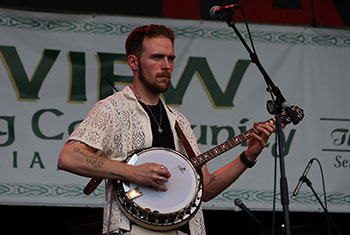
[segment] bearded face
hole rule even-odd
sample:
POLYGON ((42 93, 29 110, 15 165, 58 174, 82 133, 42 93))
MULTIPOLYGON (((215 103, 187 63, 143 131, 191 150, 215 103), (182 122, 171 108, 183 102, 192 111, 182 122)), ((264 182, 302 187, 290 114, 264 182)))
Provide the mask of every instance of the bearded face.
POLYGON ((143 42, 143 50, 138 61, 138 75, 139 79, 146 88, 150 91, 157 94, 165 92, 168 88, 170 83, 171 75, 174 65, 174 60, 175 58, 173 45, 169 39, 161 36, 162 37, 145 38, 143 42))
POLYGON ((151 91, 154 93, 163 93, 167 91, 170 81, 171 77, 171 73, 169 71, 165 71, 160 73, 155 74, 155 77, 153 78, 146 77, 143 70, 142 65, 141 63, 139 66, 139 78, 142 83, 151 91))

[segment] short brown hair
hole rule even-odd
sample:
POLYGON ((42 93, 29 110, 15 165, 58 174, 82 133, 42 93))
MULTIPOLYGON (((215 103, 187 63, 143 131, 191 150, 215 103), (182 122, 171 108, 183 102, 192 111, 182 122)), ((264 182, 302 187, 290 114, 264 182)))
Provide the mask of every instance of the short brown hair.
POLYGON ((149 37, 150 38, 154 37, 163 36, 171 40, 172 44, 174 44, 175 38, 175 36, 173 30, 163 25, 159 25, 151 24, 152 25, 147 25, 135 28, 129 35, 125 43, 126 55, 135 54, 139 59, 142 52, 142 44, 145 37, 149 37))

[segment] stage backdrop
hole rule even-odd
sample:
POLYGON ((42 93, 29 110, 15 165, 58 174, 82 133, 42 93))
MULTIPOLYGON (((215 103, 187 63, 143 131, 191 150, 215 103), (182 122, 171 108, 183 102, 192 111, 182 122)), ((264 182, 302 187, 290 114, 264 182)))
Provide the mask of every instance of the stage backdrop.
MULTIPOLYGON (((61 149, 70 133, 85 116, 95 102, 114 92, 104 78, 109 78, 121 89, 132 81, 132 75, 126 63, 124 41, 133 27, 153 23, 161 23, 173 28, 177 37, 175 45, 176 59, 170 90, 164 96, 166 103, 177 108, 185 114, 191 122, 201 150, 205 151, 252 127, 254 121, 264 121, 273 117, 267 112, 266 103, 270 98, 265 81, 235 33, 223 22, 87 15, 72 15, 0 10, 0 97, 1 101, 0 120, 0 204, 96 206, 103 206, 104 188, 102 184, 89 196, 84 195, 82 190, 90 179, 58 170, 56 164, 61 149)), ((309 188, 304 183, 297 197, 291 195, 305 167, 311 158, 318 158, 320 165, 315 160, 307 177, 323 201, 322 171, 324 177, 328 208, 330 212, 350 212, 350 108, 349 104, 350 72, 350 32, 345 30, 261 25, 250 24, 250 28, 258 55, 263 66, 289 103, 304 108, 305 118, 297 125, 288 125, 283 131, 285 166, 290 198, 290 211, 323 211, 309 188)), ((213 200, 204 204, 204 208, 223 209, 234 209, 234 198, 241 198, 251 209, 272 210, 275 168, 277 177, 277 209, 281 210, 279 185, 280 173, 279 160, 275 166, 275 141, 273 135, 254 168, 247 170, 235 183, 213 200)), ((234 160, 246 147, 244 143, 209 162, 208 166, 212 171, 234 160)), ((248 39, 247 30, 243 24, 236 24, 244 38, 248 39)))

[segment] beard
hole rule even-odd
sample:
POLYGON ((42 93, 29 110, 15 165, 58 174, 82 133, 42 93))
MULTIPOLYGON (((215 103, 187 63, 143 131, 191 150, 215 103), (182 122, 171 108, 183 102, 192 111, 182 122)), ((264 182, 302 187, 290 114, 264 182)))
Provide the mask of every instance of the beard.
POLYGON ((169 86, 171 75, 171 73, 167 71, 165 71, 161 73, 157 73, 155 78, 152 82, 150 79, 146 79, 146 78, 144 75, 141 65, 140 64, 138 69, 139 71, 139 78, 142 83, 151 91, 158 94, 163 93, 167 91, 169 86), (157 78, 160 77, 168 77, 169 79, 165 81, 159 82, 157 82, 157 78))

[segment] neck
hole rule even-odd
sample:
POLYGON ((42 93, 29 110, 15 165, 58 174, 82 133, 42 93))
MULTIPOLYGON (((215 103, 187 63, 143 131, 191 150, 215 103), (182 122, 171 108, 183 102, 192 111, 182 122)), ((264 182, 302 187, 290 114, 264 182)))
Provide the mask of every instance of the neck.
POLYGON ((148 91, 145 91, 141 88, 140 88, 133 83, 130 87, 137 99, 143 103, 147 105, 154 105, 158 104, 160 96, 160 94, 156 94, 152 92, 148 91))

